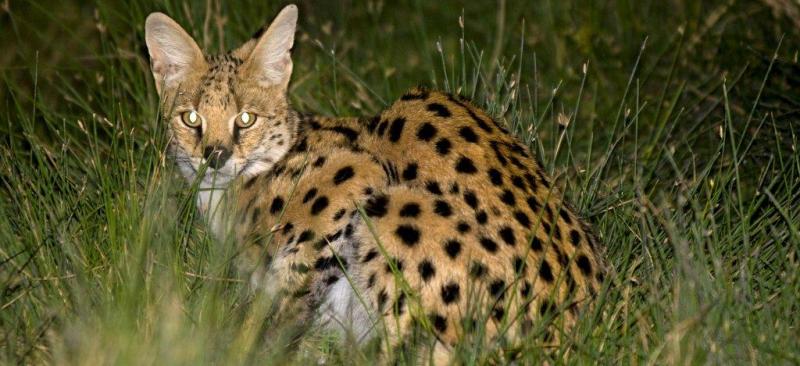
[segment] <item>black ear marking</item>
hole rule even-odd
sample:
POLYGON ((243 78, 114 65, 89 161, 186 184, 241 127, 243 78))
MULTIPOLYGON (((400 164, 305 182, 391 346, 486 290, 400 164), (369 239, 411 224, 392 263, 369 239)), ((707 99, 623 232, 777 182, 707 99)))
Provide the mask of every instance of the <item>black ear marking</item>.
POLYGON ((268 28, 268 26, 261 26, 256 32, 255 31, 251 37, 251 39, 258 39, 265 33, 268 28))

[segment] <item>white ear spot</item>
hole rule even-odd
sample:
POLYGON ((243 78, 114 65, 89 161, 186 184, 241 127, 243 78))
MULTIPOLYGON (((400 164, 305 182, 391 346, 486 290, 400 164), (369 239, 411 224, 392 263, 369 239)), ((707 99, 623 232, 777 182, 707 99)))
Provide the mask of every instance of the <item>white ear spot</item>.
POLYGON ((160 13, 152 13, 147 18, 145 24, 145 38, 152 64, 152 71, 159 89, 163 83, 167 86, 173 86, 193 68, 199 67, 204 64, 203 54, 192 38, 173 20, 164 14, 160 13))
POLYGON ((281 10, 265 33, 261 36, 248 60, 249 65, 260 81, 268 85, 276 85, 287 86, 291 75, 292 63, 290 52, 293 45, 298 13, 296 5, 288 5, 281 10))

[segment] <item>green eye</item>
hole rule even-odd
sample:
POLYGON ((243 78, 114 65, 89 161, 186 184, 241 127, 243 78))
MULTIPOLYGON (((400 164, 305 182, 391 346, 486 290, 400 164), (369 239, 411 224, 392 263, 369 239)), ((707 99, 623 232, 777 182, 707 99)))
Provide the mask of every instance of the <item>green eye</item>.
POLYGON ((257 115, 253 113, 247 112, 241 112, 237 117, 235 122, 237 126, 241 128, 245 128, 249 127, 253 125, 257 119, 257 115))
POLYGON ((190 127, 195 128, 200 127, 202 122, 199 115, 196 111, 190 110, 192 111, 186 111, 181 114, 181 118, 184 124, 190 127))

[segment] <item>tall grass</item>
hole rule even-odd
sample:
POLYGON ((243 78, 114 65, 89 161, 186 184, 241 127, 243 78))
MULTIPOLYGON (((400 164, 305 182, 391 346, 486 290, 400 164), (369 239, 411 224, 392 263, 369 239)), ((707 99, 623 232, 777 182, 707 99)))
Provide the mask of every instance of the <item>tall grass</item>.
MULTIPOLYGON (((299 110, 334 115, 373 115, 408 88, 421 83, 469 96, 528 143, 573 204, 596 226, 614 272, 595 312, 585 316, 559 349, 547 352, 534 340, 521 351, 521 363, 634 364, 800 364, 800 268, 800 156, 798 148, 798 30, 761 3, 618 1, 604 5, 565 1, 483 3, 450 9, 416 1, 393 3, 373 1, 340 6, 302 3, 291 100, 299 110)), ((322 334, 293 343, 290 331, 271 330, 264 299, 252 295, 231 267, 232 247, 212 240, 195 213, 193 195, 165 155, 164 126, 158 122, 156 97, 143 51, 142 21, 149 11, 162 10, 174 16, 210 51, 235 45, 275 14, 280 5, 270 2, 136 2, 83 4, 42 1, 9 4, 0 18, 0 39, 10 53, 1 57, 0 160, 0 357, 3 363, 108 364, 270 364, 317 362, 371 364, 374 349, 342 345, 322 334)), ((471 348, 467 343, 458 349, 463 363, 484 363, 495 349, 471 348)))

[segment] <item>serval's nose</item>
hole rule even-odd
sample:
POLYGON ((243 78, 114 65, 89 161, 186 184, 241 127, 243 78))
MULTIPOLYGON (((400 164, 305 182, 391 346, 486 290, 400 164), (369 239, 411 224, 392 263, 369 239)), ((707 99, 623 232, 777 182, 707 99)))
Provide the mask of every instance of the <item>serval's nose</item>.
POLYGON ((225 165, 225 164, 232 154, 231 150, 222 146, 206 146, 203 152, 203 157, 207 162, 209 167, 214 169, 218 169, 225 165))

